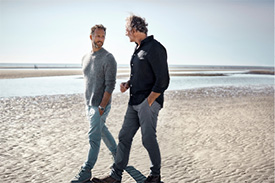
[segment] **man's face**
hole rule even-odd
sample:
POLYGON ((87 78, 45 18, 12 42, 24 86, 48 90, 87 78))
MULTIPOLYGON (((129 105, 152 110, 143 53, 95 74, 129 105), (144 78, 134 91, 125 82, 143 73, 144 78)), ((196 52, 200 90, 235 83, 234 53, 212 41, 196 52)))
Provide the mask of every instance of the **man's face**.
POLYGON ((126 36, 128 36, 130 40, 130 42, 134 42, 134 34, 132 33, 134 33, 132 29, 130 29, 126 24, 126 36))
POLYGON ((96 48, 101 48, 103 46, 105 39, 105 31, 102 29, 96 29, 93 35, 90 36, 90 37, 92 41, 93 46, 96 48))

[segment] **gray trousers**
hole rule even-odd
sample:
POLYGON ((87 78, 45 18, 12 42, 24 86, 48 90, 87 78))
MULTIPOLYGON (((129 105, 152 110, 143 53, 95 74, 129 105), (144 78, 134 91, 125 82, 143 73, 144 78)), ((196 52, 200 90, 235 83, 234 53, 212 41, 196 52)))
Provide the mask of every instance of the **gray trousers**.
POLYGON ((160 104, 155 101, 150 107, 146 98, 141 104, 137 105, 132 105, 134 106, 129 105, 125 115, 124 122, 119 134, 119 142, 117 147, 117 151, 116 155, 115 160, 111 174, 112 177, 118 180, 121 180, 123 171, 126 167, 129 160, 129 156, 133 138, 140 126, 141 129, 143 146, 145 147, 148 152, 151 162, 151 175, 160 175, 161 161, 160 151, 157 140, 156 131, 158 114, 161 108, 160 104))

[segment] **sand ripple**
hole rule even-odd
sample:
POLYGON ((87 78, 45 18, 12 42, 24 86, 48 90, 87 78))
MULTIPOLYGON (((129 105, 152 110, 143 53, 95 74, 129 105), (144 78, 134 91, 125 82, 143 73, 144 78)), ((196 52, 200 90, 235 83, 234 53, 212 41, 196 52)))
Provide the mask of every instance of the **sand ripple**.
MULTIPOLYGON (((166 92, 164 108, 160 112, 157 132, 162 155, 162 175, 165 183, 210 182, 219 183, 230 182, 269 183, 274 182, 274 87, 268 87, 224 87, 222 88, 206 88, 193 90, 175 91, 166 92)), ((77 173, 79 168, 86 158, 88 149, 87 131, 88 125, 85 114, 85 108, 82 95, 58 95, 54 96, 24 97, 0 98, 1 119, 0 132, 0 178, 1 182, 68 182, 77 173)), ((113 106, 107 122, 109 128, 116 138, 122 123, 127 104, 128 94, 115 94, 113 98, 113 106)), ((134 138, 129 164, 133 166, 146 176, 149 172, 150 164, 147 153, 142 146, 140 131, 134 138)), ((111 162, 111 157, 106 147, 102 145, 98 161, 92 175, 99 176, 108 175, 111 162)), ((124 172, 123 182, 133 182, 132 178, 124 172)))

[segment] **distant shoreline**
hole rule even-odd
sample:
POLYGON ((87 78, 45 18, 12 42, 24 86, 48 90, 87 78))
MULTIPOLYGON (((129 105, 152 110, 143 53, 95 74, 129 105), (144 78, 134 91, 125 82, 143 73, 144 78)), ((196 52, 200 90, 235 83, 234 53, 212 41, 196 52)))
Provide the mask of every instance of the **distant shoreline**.
MULTIPOLYGON (((274 66, 259 66, 233 65, 177 65, 169 64, 169 68, 173 69, 188 70, 274 70, 274 66)), ((81 69, 81 64, 58 64, 36 63, 0 63, 0 69, 81 69)), ((129 64, 118 64, 118 68, 123 69, 129 69, 129 64)))
MULTIPOLYGON (((210 68, 212 67, 206 68, 185 68, 173 67, 169 67, 170 76, 225 76, 235 74, 254 74, 271 75, 275 75, 273 68, 266 68, 258 69, 254 68, 246 69, 247 68, 239 69, 230 67, 226 68, 210 68)), ((24 68, 0 69, 0 79, 13 79, 17 78, 38 77, 63 76, 76 75, 82 75, 82 71, 80 68, 76 69, 68 68, 44 68, 38 69, 24 68)), ((128 78, 130 73, 130 69, 123 67, 118 67, 117 78, 128 78)))

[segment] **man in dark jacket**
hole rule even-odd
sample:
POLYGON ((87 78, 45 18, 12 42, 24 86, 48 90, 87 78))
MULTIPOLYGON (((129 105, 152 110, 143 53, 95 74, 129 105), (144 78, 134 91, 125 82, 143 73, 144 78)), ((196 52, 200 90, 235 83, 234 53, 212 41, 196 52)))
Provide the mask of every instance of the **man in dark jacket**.
POLYGON ((122 178, 122 173, 128 163, 132 140, 138 129, 141 128, 142 138, 142 143, 148 152, 151 162, 151 173, 144 182, 147 183, 160 183, 161 181, 160 171, 161 167, 161 157, 156 135, 157 119, 159 111, 163 106, 164 96, 164 92, 168 87, 170 78, 169 77, 167 59, 167 55, 165 47, 155 40, 153 36, 147 36, 147 24, 143 18, 133 15, 127 18, 126 30, 126 34, 129 38, 131 42, 136 42, 136 48, 131 59, 131 71, 130 80, 120 85, 121 92, 124 92, 130 88, 130 98, 128 107, 122 128, 119 134, 119 140, 115 162, 112 169, 111 175, 103 179, 93 178, 93 182, 112 183, 120 183, 122 178))

